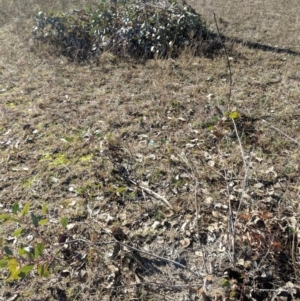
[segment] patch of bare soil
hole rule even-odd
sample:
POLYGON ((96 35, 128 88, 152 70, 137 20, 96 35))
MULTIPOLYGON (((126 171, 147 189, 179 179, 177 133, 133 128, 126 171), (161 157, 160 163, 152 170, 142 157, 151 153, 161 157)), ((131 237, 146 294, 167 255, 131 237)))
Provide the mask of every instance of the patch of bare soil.
MULTIPOLYGON (((299 121, 300 55, 252 48, 237 42, 227 41, 233 80, 230 100, 227 60, 223 53, 210 58, 203 56, 195 57, 187 50, 178 59, 151 60, 140 63, 121 59, 109 53, 103 54, 97 62, 77 63, 50 51, 47 45, 30 44, 32 20, 20 15, 17 20, 8 20, 0 29, 0 115, 0 198, 1 214, 12 214, 12 205, 18 203, 21 209, 30 201, 29 215, 15 214, 22 220, 21 224, 1 219, 1 257, 16 257, 21 267, 29 263, 28 256, 19 257, 18 249, 42 243, 44 247, 42 256, 35 260, 33 270, 21 280, 4 281, 10 275, 7 269, 0 269, 1 279, 0 300, 292 300, 300 297, 299 268, 299 121), (38 276, 38 264, 45 264, 50 274, 47 278, 38 276), (36 227, 33 223, 32 215, 47 219, 47 223, 36 227), (11 234, 21 226, 26 230, 17 238, 11 234), (230 119, 225 111, 238 112, 239 118, 230 119), (64 228, 61 222, 62 218, 69 219, 64 228), (16 24, 25 26, 21 34, 16 24), (14 253, 8 256, 6 246, 14 253)), ((246 24, 236 21, 236 38, 246 24)), ((296 41, 288 47, 296 52, 298 45, 296 41)), ((41 4, 36 0, 33 7, 41 8, 41 4)), ((231 11, 237 21, 241 16, 231 11)), ((195 8, 200 11, 202 6, 195 3, 195 8)), ((228 5, 241 5, 232 0, 228 5)))

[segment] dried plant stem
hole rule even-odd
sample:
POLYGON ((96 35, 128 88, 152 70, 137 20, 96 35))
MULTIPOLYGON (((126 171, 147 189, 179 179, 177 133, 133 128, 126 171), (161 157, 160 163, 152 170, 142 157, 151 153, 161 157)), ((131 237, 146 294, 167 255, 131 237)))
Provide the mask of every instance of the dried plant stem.
POLYGON ((243 162, 244 167, 246 170, 246 163, 243 149, 242 145, 241 140, 238 133, 235 121, 234 119, 231 119, 233 123, 235 132, 236 135, 238 140, 241 154, 243 162))
POLYGON ((286 134, 276 127, 270 123, 263 119, 260 120, 265 123, 270 126, 270 127, 274 129, 281 134, 293 142, 300 146, 300 143, 296 140, 286 134))
POLYGON ((105 245, 114 244, 118 244, 131 250, 138 252, 142 254, 145 254, 152 257, 157 258, 164 261, 171 263, 188 271, 197 277, 201 276, 201 275, 196 273, 184 265, 177 262, 158 255, 142 250, 139 249, 122 242, 118 240, 107 241, 92 243, 90 241, 83 239, 75 239, 77 240, 73 240, 62 243, 63 244, 70 244, 78 242, 82 242, 90 246, 105 245))
POLYGON ((296 263, 295 255, 296 251, 295 249, 296 233, 296 228, 293 232, 292 247, 291 251, 292 259, 292 263, 294 271, 295 277, 298 283, 298 269, 296 263))
POLYGON ((128 182, 141 189, 146 192, 146 193, 163 202, 172 210, 173 210, 173 206, 169 203, 167 199, 155 192, 149 188, 141 185, 136 181, 135 181, 129 177, 129 175, 124 176, 123 174, 120 175, 128 182))
MULTIPOLYGON (((249 167, 249 163, 248 166, 245 167, 245 174, 244 176, 242 189, 239 205, 236 213, 237 215, 238 216, 241 206, 243 199, 244 199, 245 191, 247 184, 248 175, 249 167)), ((236 218, 235 225, 237 222, 238 218, 236 218)))
POLYGON ((173 210, 173 206, 165 199, 167 198, 165 198, 152 190, 146 187, 141 185, 137 182, 130 179, 129 179, 132 184, 146 192, 148 194, 154 197, 159 200, 163 201, 171 210, 173 210))
POLYGON ((203 283, 192 283, 180 285, 181 284, 174 285, 164 282, 150 282, 144 281, 140 283, 136 283, 128 284, 129 283, 118 285, 118 288, 123 287, 127 287, 146 286, 154 286, 162 288, 174 289, 175 290, 182 289, 186 289, 194 287, 203 287, 203 283))
POLYGON ((207 274, 209 274, 208 267, 207 269, 206 261, 205 250, 203 244, 201 243, 199 227, 199 211, 197 201, 197 194, 199 183, 195 174, 194 168, 193 168, 188 159, 184 153, 183 152, 180 156, 185 163, 190 169, 192 171, 192 175, 190 172, 186 171, 188 173, 195 179, 195 187, 194 196, 195 204, 196 218, 197 236, 202 254, 203 260, 203 265, 207 274))
MULTIPOLYGON (((146 192, 146 193, 163 202, 172 210, 173 210, 173 206, 169 203, 167 199, 155 192, 149 188, 141 185, 136 181, 132 180, 129 175, 125 175, 121 174, 120 176, 125 179, 126 182, 132 184, 137 187, 141 189, 146 192)), ((119 165, 116 166, 119 168, 119 165)))
POLYGON ((247 184, 248 173, 249 167, 249 163, 247 167, 247 165, 245 157, 243 148, 240 137, 238 133, 238 132, 235 121, 233 118, 232 120, 234 127, 235 133, 237 137, 239 144, 241 154, 243 162, 245 172, 243 182, 242 190, 239 202, 238 208, 236 212, 236 217, 232 227, 232 248, 233 262, 235 259, 235 250, 236 232, 236 225, 238 221, 238 217, 243 200, 244 199, 245 191, 247 184))
MULTIPOLYGON (((234 225, 232 208, 231 204, 229 186, 227 180, 227 173, 225 169, 225 175, 226 187, 228 199, 228 209, 229 207, 228 214, 228 249, 229 251, 232 247, 231 243, 230 242, 230 234, 231 234, 233 238, 234 229, 234 225)), ((231 257, 230 252, 228 252, 230 258, 228 259, 232 262, 234 262, 234 260, 232 256, 231 257)))
POLYGON ((136 186, 145 191, 145 192, 159 200, 163 201, 172 211, 173 209, 173 208, 171 204, 162 196, 148 188, 140 185, 137 182, 136 186))
POLYGON ((206 264, 206 259, 204 247, 202 243, 201 242, 200 234, 199 229, 199 223, 198 218, 199 214, 198 211, 197 196, 198 184, 199 184, 197 179, 195 179, 195 202, 196 218, 197 236, 199 243, 202 254, 203 260, 203 265, 205 268, 206 273, 209 274, 206 264))
POLYGON ((219 37, 221 43, 222 43, 224 50, 227 61, 227 63, 229 74, 229 90, 228 103, 230 103, 232 91, 232 74, 230 62, 229 55, 226 47, 224 42, 222 41, 220 32, 218 24, 215 13, 213 13, 215 22, 219 37))

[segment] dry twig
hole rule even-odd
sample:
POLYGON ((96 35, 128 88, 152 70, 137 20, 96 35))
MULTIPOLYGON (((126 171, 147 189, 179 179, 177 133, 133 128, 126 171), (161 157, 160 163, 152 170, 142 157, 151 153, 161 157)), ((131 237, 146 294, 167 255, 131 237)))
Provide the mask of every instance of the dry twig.
POLYGON ((201 242, 200 234, 199 229, 199 225, 198 218, 199 214, 198 212, 197 195, 198 181, 199 180, 195 179, 195 200, 196 218, 197 236, 200 247, 202 254, 203 260, 203 264, 205 268, 207 274, 209 274, 206 264, 206 262, 205 251, 202 243, 201 242))
POLYGON ((91 243, 90 241, 83 239, 75 239, 77 240, 73 240, 62 243, 60 244, 70 244, 78 242, 82 242, 89 245, 90 246, 105 245, 114 244, 118 244, 129 249, 140 253, 145 254, 149 256, 154 257, 159 259, 173 264, 188 271, 192 274, 197 277, 202 276, 201 274, 198 274, 193 271, 186 266, 180 263, 152 253, 142 250, 139 249, 122 242, 118 240, 107 241, 101 242, 91 243))
POLYGON ((300 143, 299 142, 288 135, 286 134, 282 131, 270 123, 263 119, 261 121, 265 123, 287 138, 298 145, 299 147, 300 145, 300 143))
POLYGON ((232 74, 231 67, 230 63, 229 56, 227 49, 224 42, 222 41, 220 32, 218 24, 215 13, 213 13, 215 22, 219 37, 221 43, 222 43, 224 50, 227 61, 227 63, 229 74, 229 90, 228 103, 229 103, 231 99, 232 89, 232 74))
POLYGON ((147 193, 152 196, 159 200, 163 201, 172 211, 173 209, 173 208, 171 204, 165 199, 167 198, 165 198, 152 190, 137 183, 135 185, 146 192, 147 193))

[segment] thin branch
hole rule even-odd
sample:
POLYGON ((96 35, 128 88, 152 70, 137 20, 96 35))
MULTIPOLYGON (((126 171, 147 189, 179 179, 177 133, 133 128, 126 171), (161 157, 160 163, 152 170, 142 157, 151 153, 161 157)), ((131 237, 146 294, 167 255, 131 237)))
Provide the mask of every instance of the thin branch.
POLYGON ((273 244, 274 239, 274 235, 273 235, 268 247, 268 249, 265 255, 261 258, 260 262, 257 267, 256 270, 260 270, 262 265, 264 264, 264 262, 272 250, 270 251, 271 248, 273 244))
POLYGON ((270 123, 263 119, 260 120, 265 123, 270 126, 270 127, 274 129, 281 134, 293 142, 300 146, 300 143, 296 140, 286 134, 270 123))
POLYGON ((198 213, 197 196, 198 181, 199 180, 195 179, 195 195, 194 199, 195 201, 196 217, 197 235, 197 236, 199 243, 202 254, 203 260, 203 264, 205 268, 207 274, 209 274, 206 264, 205 251, 202 243, 201 242, 200 234, 199 229, 199 224, 198 219, 199 213, 198 213))
MULTIPOLYGON (((232 120, 234 127, 235 133, 237 137, 239 144, 241 154, 245 171, 245 175, 244 175, 242 191, 240 199, 240 202, 237 211, 237 216, 238 216, 244 196, 245 192, 245 189, 247 185, 248 172, 249 170, 250 163, 251 157, 248 164, 248 166, 245 157, 243 148, 240 137, 237 130, 236 124, 234 119, 232 119, 232 120)), ((235 223, 235 225, 237 221, 237 217, 235 223)))
POLYGON ((294 271, 295 277, 298 283, 298 269, 297 267, 295 258, 296 250, 295 244, 297 232, 296 229, 294 229, 292 235, 293 239, 292 240, 292 247, 291 251, 292 259, 292 263, 294 271))
POLYGON ((174 285, 166 283, 158 282, 150 282, 142 281, 144 282, 137 283, 133 283, 129 284, 127 283, 122 285, 118 285, 118 288, 123 287, 127 287, 146 286, 154 286, 177 290, 184 289, 192 288, 193 287, 202 287, 203 285, 203 283, 191 283, 184 285, 174 285))
POLYGON ((234 262, 234 256, 233 258, 230 254, 230 233, 232 238, 234 237, 234 227, 233 214, 230 197, 230 193, 229 186, 227 180, 227 173, 225 169, 225 175, 226 187, 228 199, 228 208, 229 206, 228 215, 228 254, 230 258, 228 259, 232 262, 234 262))
POLYGON ((180 155, 180 156, 185 163, 188 167, 193 172, 192 174, 188 171, 186 169, 186 172, 192 176, 195 180, 195 190, 194 194, 195 206, 196 216, 197 234, 199 243, 202 254, 203 260, 203 265, 205 268, 206 273, 209 274, 208 269, 206 265, 206 260, 204 247, 202 243, 201 243, 199 227, 198 216, 199 218, 199 213, 197 201, 197 192, 199 183, 195 175, 195 172, 193 168, 189 162, 185 154, 184 153, 180 155))
MULTIPOLYGON (((250 164, 250 160, 249 159, 249 164, 247 165, 241 140, 238 133, 235 121, 233 118, 232 120, 234 127, 235 133, 238 139, 240 150, 242 158, 245 171, 245 173, 243 183, 242 191, 238 208, 236 213, 237 215, 238 216, 244 196, 245 192, 245 189, 247 185, 247 181, 249 168, 250 164)), ((235 223, 235 225, 237 221, 237 217, 235 223)))
POLYGON ((173 210, 173 208, 171 204, 169 203, 167 199, 155 192, 149 188, 143 186, 138 183, 138 182, 131 179, 129 175, 125 175, 121 174, 120 176, 122 177, 128 182, 143 190, 150 195, 163 202, 172 210, 173 210))
POLYGON ((232 120, 234 127, 235 133, 237 137, 239 144, 241 154, 244 166, 245 170, 247 165, 246 163, 243 149, 242 145, 241 140, 238 133, 235 121, 232 117, 231 119, 232 120))
POLYGON ((172 211, 173 209, 173 208, 171 204, 162 196, 148 188, 140 185, 141 184, 136 183, 136 186, 145 191, 150 195, 151 195, 157 199, 163 201, 172 211))
POLYGON ((203 285, 203 283, 199 284, 201 283, 196 284, 198 283, 193 284, 193 283, 185 285, 174 285, 165 283, 155 282, 143 282, 142 284, 143 286, 150 285, 158 286, 163 287, 175 289, 185 289, 193 287, 202 287, 203 285))
POLYGON ((228 103, 229 103, 231 99, 232 89, 232 74, 230 62, 228 52, 224 42, 222 41, 220 32, 218 24, 215 13, 213 13, 215 22, 216 24, 217 29, 220 41, 222 43, 225 53, 226 58, 227 60, 227 64, 229 72, 229 92, 228 103))
POLYGON ((91 246, 101 245, 118 244, 123 246, 129 249, 140 253, 145 254, 152 257, 157 258, 164 261, 171 263, 188 271, 197 277, 202 276, 194 272, 184 265, 177 262, 158 255, 142 250, 139 249, 122 242, 118 240, 107 241, 101 242, 92 243, 87 240, 83 239, 75 239, 77 240, 73 240, 62 243, 60 244, 69 244, 79 242, 83 242, 91 246))
POLYGON ((235 121, 232 117, 231 119, 232 120, 234 127, 235 133, 238 139, 240 150, 243 162, 245 172, 244 177, 243 183, 242 190, 237 211, 236 212, 236 216, 235 221, 233 225, 233 233, 232 240, 233 238, 232 245, 232 251, 233 261, 235 258, 235 250, 236 232, 236 225, 238 220, 238 216, 240 211, 241 205, 242 205, 245 193, 245 191, 247 184, 248 173, 250 164, 250 160, 248 165, 247 166, 243 148, 240 137, 238 133, 238 132, 235 121))
MULTIPOLYGON (((245 168, 245 173, 243 183, 242 190, 241 194, 240 201, 238 208, 236 212, 237 216, 238 216, 241 206, 243 199, 244 199, 245 191, 247 184, 248 174, 250 163, 251 158, 250 157, 249 163, 245 168)), ((238 219, 237 217, 235 223, 235 225, 238 219)))

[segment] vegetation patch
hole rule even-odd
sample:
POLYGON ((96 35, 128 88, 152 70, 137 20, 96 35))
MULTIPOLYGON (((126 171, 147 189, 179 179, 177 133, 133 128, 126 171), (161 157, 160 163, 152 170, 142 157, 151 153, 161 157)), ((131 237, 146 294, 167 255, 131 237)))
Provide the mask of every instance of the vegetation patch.
POLYGON ((53 44, 59 47, 63 53, 73 58, 84 59, 95 55, 99 55, 106 50, 121 56, 138 58, 167 57, 177 56, 183 48, 201 43, 206 39, 208 32, 202 21, 201 16, 190 6, 182 6, 175 1, 168 0, 170 2, 160 2, 146 3, 139 1, 130 5, 125 1, 119 1, 113 4, 110 2, 101 2, 96 10, 91 11, 90 8, 79 10, 74 10, 70 13, 61 13, 48 15, 43 12, 39 12, 35 17, 37 25, 33 32, 36 40, 53 44))
POLYGON ((131 24, 125 24, 126 9, 122 3, 98 3, 92 0, 68 0, 57 1, 31 0, 30 5, 24 0, 0 0, 5 22, 1 22, 0 75, 0 299, 12 301, 93 300, 111 301, 136 300, 186 300, 287 301, 300 299, 300 260, 299 151, 300 139, 299 98, 300 58, 298 38, 299 17, 299 0, 234 1, 214 0, 189 0, 187 5, 158 1, 138 4, 128 3, 128 7, 138 6, 137 11, 145 21, 149 10, 155 11, 145 26, 155 36, 154 21, 180 8, 186 19, 200 14, 208 27, 217 37, 216 20, 219 27, 228 55, 198 56, 195 48, 184 40, 163 54, 165 44, 156 44, 159 39, 149 41, 162 52, 143 53, 144 49, 152 51, 143 36, 140 49, 136 40, 123 52, 112 44, 112 52, 104 43, 119 39, 118 30, 124 27, 124 41, 130 41, 133 27, 143 30, 134 7, 132 14, 138 19, 131 24), (102 6, 113 24, 119 9, 121 28, 105 36, 101 22, 106 19, 99 20, 99 35, 92 31, 91 19, 102 6), (78 25, 79 39, 88 37, 88 48, 66 45, 68 34, 75 34, 78 25), (47 24, 31 40, 34 17, 41 11, 46 13, 39 15, 47 24), (59 27, 51 18, 66 27, 59 40, 56 36, 59 27), (153 57, 153 59, 134 60, 129 48, 141 58, 153 57), (70 14, 50 13, 55 5, 57 12, 72 11, 70 14), (83 60, 98 55, 96 60, 83 60), (84 61, 70 60, 67 56, 84 61), (93 53, 94 43, 98 48, 93 53))

